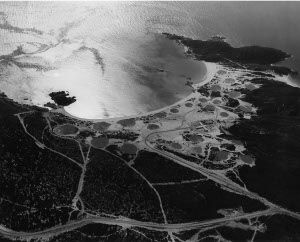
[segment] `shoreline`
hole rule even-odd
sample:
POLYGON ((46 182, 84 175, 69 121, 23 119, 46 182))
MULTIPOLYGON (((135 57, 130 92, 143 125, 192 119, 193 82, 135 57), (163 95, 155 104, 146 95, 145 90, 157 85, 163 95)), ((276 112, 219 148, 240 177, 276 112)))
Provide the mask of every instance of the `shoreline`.
POLYGON ((275 78, 275 80, 285 83, 290 86, 298 88, 300 88, 300 86, 295 83, 293 78, 289 75, 285 76, 276 75, 275 78))
POLYGON ((294 78, 294 77, 290 75, 288 76, 287 77, 287 82, 288 80, 287 84, 293 86, 293 87, 297 87, 300 88, 300 77, 298 74, 298 78, 294 78))
MULTIPOLYGON (((178 101, 177 102, 159 109, 158 109, 144 113, 134 115, 118 117, 111 118, 95 119, 82 118, 74 116, 66 111, 64 107, 56 110, 50 110, 50 112, 56 113, 60 113, 71 118, 72 118, 83 121, 99 122, 100 121, 116 121, 125 119, 141 117, 142 116, 146 116, 157 113, 162 112, 167 109, 180 104, 183 103, 191 98, 192 98, 196 95, 195 94, 193 90, 192 93, 191 93, 184 98, 178 101)), ((206 69, 206 73, 202 80, 202 81, 192 85, 195 91, 196 87, 197 88, 206 84, 212 80, 217 71, 217 67, 221 65, 215 63, 202 61, 206 69)))

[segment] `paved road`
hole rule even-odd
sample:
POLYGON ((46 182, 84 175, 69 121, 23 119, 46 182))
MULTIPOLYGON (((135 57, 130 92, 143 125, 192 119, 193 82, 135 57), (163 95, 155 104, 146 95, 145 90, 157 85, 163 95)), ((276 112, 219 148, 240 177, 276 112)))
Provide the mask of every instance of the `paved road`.
POLYGON ((195 163, 188 161, 170 153, 157 149, 153 147, 148 143, 148 139, 151 135, 161 133, 178 130, 180 130, 183 128, 179 128, 175 129, 162 131, 157 131, 152 133, 147 136, 144 141, 146 146, 151 150, 165 157, 170 159, 179 164, 201 173, 203 175, 217 183, 223 186, 227 189, 231 191, 260 201, 270 208, 279 213, 283 213, 298 219, 300 219, 300 214, 286 209, 272 203, 266 199, 260 196, 233 182, 225 176, 214 171, 212 171, 202 167, 195 163))
POLYGON ((144 222, 128 219, 103 218, 95 216, 91 216, 84 219, 71 222, 65 225, 55 227, 45 230, 37 232, 28 233, 24 232, 18 232, 6 229, 5 227, 0 226, 0 234, 6 237, 38 238, 49 237, 79 228, 92 223, 98 223, 110 225, 116 225, 124 227, 140 227, 152 230, 159 231, 175 232, 194 229, 199 229, 215 225, 224 225, 232 221, 239 220, 245 218, 253 218, 261 216, 265 216, 272 215, 278 212, 273 209, 266 209, 268 210, 253 212, 254 213, 243 214, 233 217, 227 217, 215 219, 199 222, 181 223, 177 224, 171 224, 144 222))
MULTIPOLYGON (((179 128, 170 130, 154 132, 146 137, 144 141, 149 149, 168 158, 181 165, 199 172, 208 178, 225 187, 229 190, 249 197, 261 201, 270 208, 263 211, 259 211, 251 213, 238 215, 234 217, 226 217, 215 219, 199 222, 195 222, 175 224, 163 224, 137 221, 126 218, 106 218, 90 215, 80 220, 73 221, 67 224, 58 226, 42 231, 29 233, 23 232, 12 231, 0 225, 0 234, 6 237, 39 238, 51 237, 68 231, 71 231, 92 223, 98 223, 110 225, 116 225, 124 227, 140 227, 152 230, 159 231, 175 232, 187 230, 205 228, 216 225, 225 225, 229 222, 246 218, 253 218, 261 216, 266 216, 274 214, 285 214, 300 219, 300 214, 288 210, 280 207, 259 196, 258 194, 251 192, 244 188, 234 183, 223 175, 213 171, 204 168, 192 162, 188 161, 169 153, 154 148, 146 141, 150 136, 157 133, 167 132, 181 129, 179 128)), ((187 128, 180 128, 183 129, 187 128)))

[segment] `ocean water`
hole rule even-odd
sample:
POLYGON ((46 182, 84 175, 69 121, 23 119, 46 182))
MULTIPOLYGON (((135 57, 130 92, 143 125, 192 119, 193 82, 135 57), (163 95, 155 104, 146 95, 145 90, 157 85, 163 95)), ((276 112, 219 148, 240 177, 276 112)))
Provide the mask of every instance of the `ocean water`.
POLYGON ((294 69, 300 70, 300 48, 298 44, 300 37, 299 14, 300 4, 295 2, 99 2, 0 2, 0 60, 0 90, 5 92, 8 96, 18 101, 42 106, 50 101, 49 92, 64 90, 75 96, 78 100, 65 109, 71 114, 83 118, 108 118, 132 115, 157 109, 175 102, 187 95, 191 90, 188 86, 184 85, 189 77, 194 82, 200 82, 205 74, 205 68, 202 63, 186 58, 182 48, 161 36, 162 31, 202 39, 207 39, 214 35, 218 34, 226 37, 228 42, 235 46, 248 45, 257 45, 273 47, 293 54, 293 58, 283 63, 294 69), (23 54, 14 57, 8 56, 21 45, 23 54))

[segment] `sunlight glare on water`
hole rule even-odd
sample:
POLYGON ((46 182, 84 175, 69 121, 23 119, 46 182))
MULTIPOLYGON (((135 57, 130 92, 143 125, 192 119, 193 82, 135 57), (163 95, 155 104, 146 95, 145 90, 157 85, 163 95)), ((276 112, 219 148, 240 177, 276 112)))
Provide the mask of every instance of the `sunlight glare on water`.
POLYGON ((69 91, 70 95, 75 96, 78 100, 65 109, 74 116, 85 118, 107 118, 133 115, 157 109, 173 103, 188 95, 192 90, 184 85, 188 77, 198 83, 206 73, 202 63, 192 60, 187 60, 182 49, 164 38, 161 33, 166 32, 196 38, 207 39, 216 34, 224 35, 232 45, 259 44, 279 48, 288 52, 295 50, 295 58, 288 63, 293 67, 297 67, 299 48, 290 34, 289 29, 293 28, 295 34, 300 33, 296 15, 292 7, 278 4, 263 4, 258 12, 258 6, 250 3, 187 2, 1 2, 0 7, 0 56, 9 55, 21 45, 24 54, 15 56, 8 66, 4 60, 0 64, 1 77, 0 90, 16 101, 42 106, 51 100, 48 93, 55 91, 69 91), (289 23, 291 28, 285 28, 276 20, 279 8, 282 13, 282 18, 293 14, 293 21, 281 21, 289 23), (276 27, 285 32, 286 42, 277 37, 269 41, 268 36, 279 36, 276 27), (261 24, 257 24, 258 19, 261 24))

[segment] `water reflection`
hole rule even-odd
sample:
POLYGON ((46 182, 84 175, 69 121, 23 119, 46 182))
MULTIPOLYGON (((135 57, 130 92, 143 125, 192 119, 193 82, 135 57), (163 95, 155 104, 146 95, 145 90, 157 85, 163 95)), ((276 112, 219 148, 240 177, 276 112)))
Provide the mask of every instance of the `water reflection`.
POLYGON ((1 86, 8 95, 21 102, 27 100, 33 104, 42 106, 51 100, 48 94, 54 91, 69 91, 70 95, 75 96, 78 100, 66 108, 66 111, 75 116, 83 118, 109 118, 139 114, 161 108, 177 101, 189 94, 192 90, 190 86, 185 85, 187 81, 199 82, 205 73, 205 67, 202 63, 186 57, 183 47, 170 40, 166 39, 163 35, 153 34, 148 37, 147 45, 141 45, 139 55, 133 55, 127 58, 115 55, 107 50, 107 45, 102 50, 92 42, 72 41, 64 41, 44 51, 17 56, 8 61, 9 65, 4 68, 6 73, 5 79, 14 84, 10 87, 6 86, 1 86))
POLYGON ((66 109, 75 116, 90 118, 101 118, 131 115, 159 108, 177 101, 191 91, 185 84, 188 78, 195 82, 200 80, 205 72, 202 64, 186 59, 181 49, 157 33, 167 32, 202 39, 218 34, 226 36, 230 43, 236 46, 253 44, 278 48, 295 56, 284 64, 299 70, 299 17, 299 3, 200 2, 75 2, 71 4, 66 2, 3 2, 0 6, 2 10, 0 14, 0 27, 1 33, 0 56, 8 55, 10 59, 1 62, 0 67, 1 77, 0 90, 17 101, 30 104, 41 105, 50 101, 48 94, 53 91, 69 91, 70 95, 77 97, 77 101, 66 109), (10 56, 20 45, 26 53, 16 56, 10 56))

